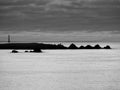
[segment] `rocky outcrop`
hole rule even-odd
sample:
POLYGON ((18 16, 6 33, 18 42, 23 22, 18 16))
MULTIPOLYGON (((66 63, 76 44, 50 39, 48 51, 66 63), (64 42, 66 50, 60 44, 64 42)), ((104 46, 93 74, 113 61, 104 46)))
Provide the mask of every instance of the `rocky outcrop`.
POLYGON ((102 47, 98 44, 94 46, 88 45, 84 46, 80 46, 79 48, 73 43, 69 45, 71 46, 67 47, 61 44, 50 44, 36 43, 7 43, 5 44, 0 44, 0 49, 14 49, 14 50, 18 49, 27 50, 25 49, 30 50, 34 50, 31 52, 41 52, 41 49, 110 49, 112 48, 108 45, 104 47, 102 47))
POLYGON ((12 53, 18 53, 18 51, 16 50, 12 50, 12 53))
POLYGON ((108 45, 103 48, 105 49, 110 49, 112 48, 108 45))
POLYGON ((78 47, 74 44, 73 43, 67 48, 70 49, 78 49, 78 47))

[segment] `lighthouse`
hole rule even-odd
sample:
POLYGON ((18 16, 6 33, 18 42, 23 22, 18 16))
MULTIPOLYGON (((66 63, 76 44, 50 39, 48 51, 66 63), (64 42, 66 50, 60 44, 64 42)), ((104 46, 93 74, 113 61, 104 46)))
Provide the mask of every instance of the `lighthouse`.
POLYGON ((8 35, 8 43, 12 42, 10 40, 10 35, 8 35))

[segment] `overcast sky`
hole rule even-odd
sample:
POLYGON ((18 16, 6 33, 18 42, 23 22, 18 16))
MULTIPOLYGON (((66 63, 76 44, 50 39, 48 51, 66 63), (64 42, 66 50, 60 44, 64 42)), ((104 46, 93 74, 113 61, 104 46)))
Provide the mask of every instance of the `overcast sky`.
POLYGON ((120 0, 0 0, 0 40, 2 41, 6 40, 6 38, 7 34, 11 34, 13 38, 13 40, 20 41, 85 41, 114 41, 120 41, 120 0))

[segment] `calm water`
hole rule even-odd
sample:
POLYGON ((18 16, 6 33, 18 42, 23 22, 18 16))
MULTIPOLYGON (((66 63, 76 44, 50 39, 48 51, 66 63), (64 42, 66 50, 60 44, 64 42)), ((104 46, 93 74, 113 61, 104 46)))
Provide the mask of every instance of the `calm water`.
MULTIPOLYGON (((115 49, 109 50, 46 50, 42 51, 45 53, 22 53, 25 51, 20 51, 20 53, 15 53, 17 54, 10 53, 11 50, 0 50, 0 90, 120 90, 120 43, 107 43, 113 47, 115 49)), ((86 45, 86 43, 77 43, 77 45, 82 45, 80 44, 86 45)), ((100 45, 106 45, 105 43, 101 43, 100 45)), ((68 45, 68 42, 63 44, 68 45)), ((93 45, 96 43, 92 43, 93 45)))

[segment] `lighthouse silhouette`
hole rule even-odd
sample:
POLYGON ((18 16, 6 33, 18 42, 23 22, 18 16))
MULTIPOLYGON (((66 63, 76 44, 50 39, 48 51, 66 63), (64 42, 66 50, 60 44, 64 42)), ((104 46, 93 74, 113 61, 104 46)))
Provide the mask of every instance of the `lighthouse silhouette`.
POLYGON ((8 35, 8 43, 10 43, 11 42, 10 37, 10 35, 8 35))

